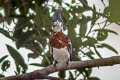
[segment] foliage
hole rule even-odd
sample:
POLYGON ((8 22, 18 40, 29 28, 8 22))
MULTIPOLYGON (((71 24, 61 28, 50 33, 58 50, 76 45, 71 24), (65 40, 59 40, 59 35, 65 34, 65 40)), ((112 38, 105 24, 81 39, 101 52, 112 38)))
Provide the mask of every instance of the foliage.
MULTIPOLYGON (((41 57, 43 58, 41 62, 42 63, 32 63, 28 65, 25 63, 24 59, 18 51, 11 46, 10 45, 6 45, 11 57, 13 58, 15 62, 16 68, 15 74, 21 74, 26 72, 27 71, 27 67, 30 65, 41 67, 45 67, 52 63, 52 60, 48 50, 46 50, 46 46, 48 46, 48 40, 51 33, 51 18, 53 13, 58 7, 62 8, 62 14, 64 21, 64 30, 67 30, 68 32, 69 37, 71 38, 74 50, 73 53, 73 61, 80 61, 83 57, 87 57, 90 59, 94 59, 96 58, 92 55, 96 55, 100 58, 103 58, 98 50, 100 48, 106 48, 118 54, 118 52, 111 46, 103 42, 105 40, 108 38, 108 33, 112 33, 116 35, 117 35, 117 33, 113 31, 106 28, 107 25, 113 22, 120 24, 120 11, 118 10, 120 6, 118 3, 120 2, 119 0, 116 1, 110 0, 109 5, 110 6, 105 7, 103 13, 98 12, 95 5, 91 6, 89 6, 87 0, 81 0, 77 3, 76 4, 76 0, 72 0, 72 2, 71 3, 67 3, 61 0, 54 0, 54 2, 53 2, 46 0, 1 0, 0 3, 0 9, 5 11, 4 12, 4 16, 0 11, 0 22, 3 26, 4 27, 0 27, 0 33, 7 37, 15 42, 17 50, 23 47, 31 50, 34 53, 28 53, 28 59, 33 58, 31 59, 35 59, 41 57), (15 25, 13 30, 8 29, 11 27, 4 25, 5 24, 6 23, 10 26, 13 22, 15 25), (104 21, 105 20, 103 23, 97 23, 97 20, 101 18, 102 17, 104 21), (91 16, 83 14, 86 12, 88 13, 92 11, 91 16), (80 57, 79 53, 85 55, 80 57), (99 28, 94 27, 98 24, 99 28), (99 24, 103 24, 100 27, 99 24)), ((78 70, 78 69, 74 71, 69 71, 69 80, 74 80, 79 78, 79 76, 82 76, 84 80, 86 79, 93 80, 99 80, 99 78, 90 76, 92 69, 90 68, 88 69, 78 70)), ((4 60, 9 56, 7 55, 0 58, 0 65, 3 72, 7 70, 10 66, 10 61, 8 60, 4 60)), ((62 71, 58 73, 58 77, 66 78, 66 72, 68 71, 62 71)), ((0 73, 0 77, 5 75, 2 74, 4 73, 0 73)), ((105 5, 103 0, 100 1, 105 5)))

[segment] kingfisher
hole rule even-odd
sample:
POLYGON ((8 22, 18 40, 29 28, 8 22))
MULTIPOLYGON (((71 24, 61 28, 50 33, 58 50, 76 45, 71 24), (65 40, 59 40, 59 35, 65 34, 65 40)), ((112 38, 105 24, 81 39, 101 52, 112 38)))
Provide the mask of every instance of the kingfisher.
POLYGON ((70 38, 67 36, 62 32, 63 28, 63 21, 61 13, 61 10, 57 10, 54 14, 52 18, 51 26, 52 28, 52 33, 50 37, 49 43, 50 47, 50 54, 52 55, 54 62, 54 66, 56 66, 56 63, 62 63, 60 64, 66 63, 68 66, 68 64, 71 60, 72 54, 72 44, 70 38))

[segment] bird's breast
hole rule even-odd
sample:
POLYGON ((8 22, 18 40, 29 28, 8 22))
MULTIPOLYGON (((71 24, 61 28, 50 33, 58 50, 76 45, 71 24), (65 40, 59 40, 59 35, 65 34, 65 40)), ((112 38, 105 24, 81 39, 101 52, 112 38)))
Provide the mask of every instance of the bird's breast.
POLYGON ((68 61, 69 58, 70 60, 70 55, 67 49, 67 47, 63 47, 65 48, 56 49, 58 48, 53 48, 53 58, 59 63, 64 63, 68 61))
POLYGON ((53 33, 50 38, 50 41, 49 42, 51 47, 61 49, 59 48, 63 48, 68 45, 68 39, 66 35, 65 35, 61 32, 56 32, 58 33, 53 33))

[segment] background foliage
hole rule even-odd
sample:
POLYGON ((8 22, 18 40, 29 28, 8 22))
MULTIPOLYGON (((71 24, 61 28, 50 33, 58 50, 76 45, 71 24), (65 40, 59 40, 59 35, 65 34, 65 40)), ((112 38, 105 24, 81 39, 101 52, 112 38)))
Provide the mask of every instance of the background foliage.
MULTIPOLYGON (((29 49, 33 52, 32 53, 28 53, 28 59, 33 58, 31 59, 35 59, 41 57, 42 57, 41 62, 42 63, 30 63, 32 64, 25 63, 24 58, 18 51, 8 44, 6 44, 6 46, 10 54, 10 55, 14 60, 14 62, 16 66, 16 70, 14 71, 16 75, 19 74, 26 73, 30 65, 42 67, 45 67, 52 64, 52 60, 48 49, 48 43, 51 32, 51 18, 54 12, 60 7, 62 10, 62 14, 64 21, 64 32, 71 38, 73 45, 73 55, 72 60, 75 61, 82 61, 80 60, 84 57, 88 57, 90 59, 94 59, 96 58, 92 55, 96 55, 100 58, 103 58, 98 50, 100 48, 107 48, 117 54, 119 53, 111 46, 110 45, 103 42, 108 37, 108 33, 112 33, 116 35, 118 34, 114 31, 107 29, 106 27, 112 23, 120 24, 120 9, 119 11, 120 4, 119 6, 120 1, 119 0, 113 1, 115 0, 109 0, 109 6, 106 6, 105 2, 102 0, 100 1, 102 2, 104 6, 104 10, 103 11, 97 10, 96 6, 95 5, 91 6, 87 4, 89 4, 89 0, 73 0, 68 3, 63 0, 56 0, 52 1, 44 0, 0 0, 0 8, 1 12, 3 9, 4 13, 0 12, 0 23, 4 26, 0 26, 0 33, 7 37, 15 42, 17 49, 19 49, 22 47, 29 49), (10 25, 14 23, 15 24, 14 29, 10 30, 9 24, 10 25), (101 17, 103 21, 104 22, 100 22, 101 17), (8 26, 4 25, 8 24, 8 26)), ((66 73, 67 71, 62 71, 58 73, 58 76, 62 78, 67 78, 71 80, 79 79, 79 76, 82 76, 83 79, 94 80, 99 80, 99 78, 91 76, 92 69, 91 68, 87 68, 82 70, 77 69, 73 71, 68 71, 69 75, 69 77, 66 77, 66 73)), ((3 56, 0 56, 0 65, 3 72, 1 73, 0 74, 1 77, 5 76, 4 74, 10 66, 10 62, 7 57, 9 56, 7 55, 3 56)))

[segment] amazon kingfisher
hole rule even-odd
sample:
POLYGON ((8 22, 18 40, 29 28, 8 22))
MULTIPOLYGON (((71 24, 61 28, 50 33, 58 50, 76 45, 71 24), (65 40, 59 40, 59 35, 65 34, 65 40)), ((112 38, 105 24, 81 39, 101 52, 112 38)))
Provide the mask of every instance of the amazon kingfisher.
POLYGON ((54 66, 56 66, 56 63, 61 63, 59 64, 63 63, 66 63, 68 66, 69 61, 70 62, 72 54, 72 44, 70 38, 67 36, 62 32, 63 28, 63 21, 61 13, 61 10, 57 10, 54 14, 52 18, 51 27, 52 27, 52 31, 53 31, 50 37, 49 43, 50 47, 50 53, 52 56, 54 60, 54 66))

